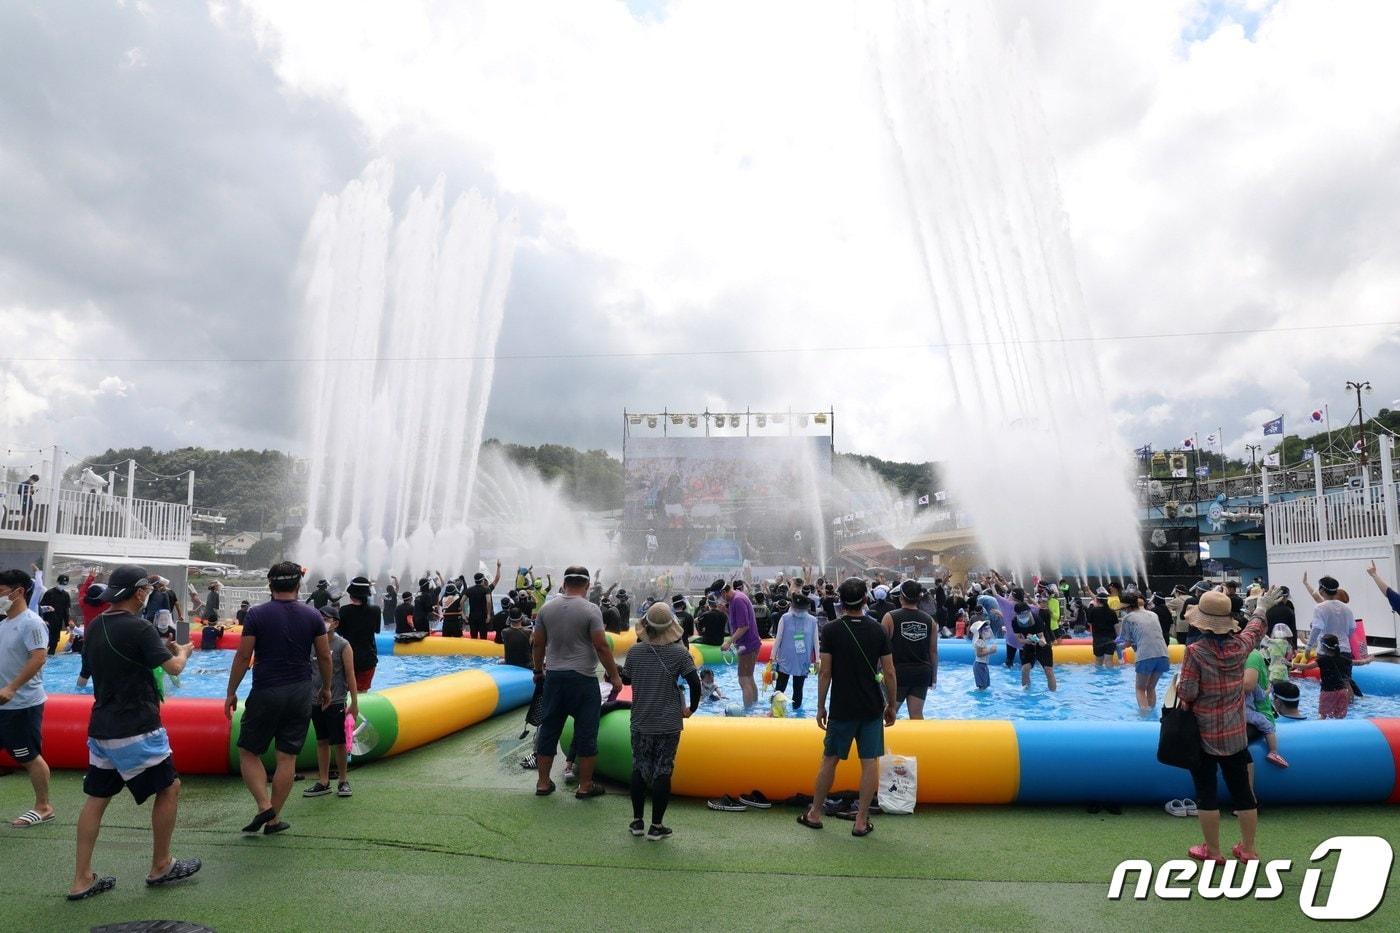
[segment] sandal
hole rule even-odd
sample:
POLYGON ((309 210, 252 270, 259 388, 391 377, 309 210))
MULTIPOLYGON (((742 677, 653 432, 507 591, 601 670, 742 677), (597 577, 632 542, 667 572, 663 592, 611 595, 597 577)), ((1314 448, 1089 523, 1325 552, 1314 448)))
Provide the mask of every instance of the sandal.
POLYGON ((546 789, 542 789, 537 787, 534 792, 536 796, 541 797, 551 795, 557 790, 557 786, 553 780, 550 780, 546 789))
POLYGON ((155 878, 147 878, 145 882, 147 886, 158 886, 185 879, 199 872, 202 866, 201 860, 197 858, 173 860, 169 868, 161 875, 155 878))
POLYGON ((88 887, 80 892, 67 894, 66 899, 70 901, 79 901, 112 890, 116 885, 116 878, 108 876, 99 876, 94 873, 92 881, 88 887))
POLYGON ((576 799, 588 799, 602 796, 606 794, 605 789, 599 784, 594 782, 587 791, 576 791, 574 795, 576 799))
POLYGON ((809 820, 806 811, 796 817, 798 823, 808 828, 818 830, 822 829, 824 826, 823 822, 809 820))
POLYGON ((1289 763, 1277 752, 1270 752, 1266 757, 1266 761, 1280 768, 1289 768, 1289 763))
POLYGON ((12 821, 10 825, 14 828, 27 828, 32 826, 50 822, 55 819, 55 812, 51 810, 47 815, 41 815, 36 811, 31 809, 26 811, 12 821))
POLYGON ((275 820, 277 815, 274 809, 269 808, 257 814, 251 823, 241 829, 244 834, 254 835, 262 831, 264 825, 275 820))
POLYGON ((851 833, 852 836, 859 837, 863 837, 873 833, 874 827, 873 821, 867 820, 866 827, 862 830, 853 826, 851 833))
POLYGON ((1189 848, 1188 853, 1191 858, 1203 862, 1214 862, 1218 864, 1225 864, 1227 860, 1222 856, 1210 856, 1206 845, 1202 843, 1189 848))
POLYGON ((1237 860, 1244 861, 1257 861, 1259 857, 1257 853, 1253 854, 1245 854, 1242 848, 1242 843, 1236 843, 1232 848, 1232 853, 1237 860))

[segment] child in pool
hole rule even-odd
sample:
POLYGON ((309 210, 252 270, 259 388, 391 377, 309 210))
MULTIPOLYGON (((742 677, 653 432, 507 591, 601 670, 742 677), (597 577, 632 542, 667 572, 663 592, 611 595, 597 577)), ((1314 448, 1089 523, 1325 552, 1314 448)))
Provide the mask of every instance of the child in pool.
POLYGON ((707 668, 702 668, 700 672, 700 677, 702 688, 702 695, 703 701, 717 701, 726 699, 725 695, 718 687, 716 683, 713 671, 707 668))
POLYGON ((1290 668, 1294 671, 1318 670, 1320 675, 1319 719, 1346 719, 1352 695, 1350 679, 1353 664, 1369 664, 1370 658, 1352 659, 1341 652, 1338 638, 1334 633, 1322 636, 1315 660, 1305 664, 1293 663, 1290 668))
POLYGON ((1266 760, 1272 764, 1281 768, 1288 768, 1288 762, 1279 753, 1275 721, 1257 708, 1269 697, 1262 685, 1256 684, 1252 692, 1245 695, 1243 700, 1246 724, 1253 727, 1265 738, 1268 749, 1266 760))
POLYGON ((1292 658, 1292 647, 1289 641, 1290 632, 1287 626, 1281 623, 1275 625, 1269 637, 1263 640, 1260 647, 1268 661, 1268 679, 1271 684, 1287 681, 1289 677, 1289 663, 1292 658))
POLYGON ((997 650, 990 640, 990 624, 985 620, 980 620, 972 623, 972 631, 974 654, 973 670, 976 689, 980 691, 986 689, 990 686, 990 677, 988 665, 988 660, 997 650))

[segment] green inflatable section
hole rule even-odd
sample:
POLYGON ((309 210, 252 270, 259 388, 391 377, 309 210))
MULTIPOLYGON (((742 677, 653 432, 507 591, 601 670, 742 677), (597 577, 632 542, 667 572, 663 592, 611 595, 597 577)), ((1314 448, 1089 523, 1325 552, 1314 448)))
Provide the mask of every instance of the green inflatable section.
MULTIPOLYGON (((396 711, 390 702, 379 694, 371 692, 359 695, 359 716, 368 721, 378 733, 376 743, 370 751, 361 755, 352 755, 352 761, 362 762, 380 757, 386 753, 396 740, 398 727, 396 711)), ((317 765, 315 732, 313 727, 308 727, 306 738, 296 760, 298 770, 316 769, 317 765)), ((230 732, 229 761, 231 772, 238 773, 240 769, 238 742, 241 729, 242 702, 235 714, 230 732)), ((263 763, 269 768, 275 767, 274 747, 270 746, 261 756, 263 763)))
POLYGON ((726 654, 717 646, 692 643, 691 647, 697 649, 702 659, 703 664, 719 666, 737 664, 736 657, 732 652, 726 654))
MULTIPOLYGON (((596 768, 599 773, 615 780, 626 781, 630 778, 632 763, 630 740, 630 709, 618 709, 604 715, 600 722, 598 743, 599 753, 596 768)), ((566 754, 573 737, 574 724, 571 717, 566 720, 560 742, 560 755, 566 754)))

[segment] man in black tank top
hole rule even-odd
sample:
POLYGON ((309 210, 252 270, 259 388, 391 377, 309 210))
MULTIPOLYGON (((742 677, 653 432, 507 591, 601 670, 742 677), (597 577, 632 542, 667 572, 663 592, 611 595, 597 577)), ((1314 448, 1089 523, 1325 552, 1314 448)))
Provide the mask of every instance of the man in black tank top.
POLYGON ((896 673, 896 704, 903 704, 907 700, 910 719, 923 719, 923 706, 929 690, 936 687, 938 657, 937 652, 938 630, 933 618, 916 608, 924 593, 924 587, 915 580, 906 580, 898 590, 900 608, 886 613, 880 622, 890 638, 892 654, 896 673))

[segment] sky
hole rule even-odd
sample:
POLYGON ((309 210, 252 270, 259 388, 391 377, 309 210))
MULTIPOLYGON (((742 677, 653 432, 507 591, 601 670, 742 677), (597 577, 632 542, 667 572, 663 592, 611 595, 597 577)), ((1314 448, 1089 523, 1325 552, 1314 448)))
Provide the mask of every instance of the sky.
MULTIPOLYGON (((958 418, 939 377, 926 298, 918 287, 879 116, 863 12, 855 3, 709 0, 560 0, 538 4, 233 0, 198 4, 56 2, 0 4, 0 316, 10 337, 0 363, 0 428, 11 451, 57 443, 78 454, 131 444, 302 448, 305 367, 285 360, 301 350, 299 257, 319 197, 340 191, 374 159, 390 159, 403 193, 443 176, 451 192, 477 187, 517 219, 520 230, 486 434, 512 441, 620 449, 621 410, 837 409, 837 448, 906 460, 940 459, 958 439, 958 418)), ((1043 111, 1089 323, 1065 349, 1066 366, 1096 366, 1123 443, 1165 449, 1219 430, 1236 457, 1282 412, 1291 431, 1323 403, 1339 426, 1353 407, 1345 380, 1370 379, 1369 407, 1400 407, 1400 298, 1400 60, 1391 47, 1400 12, 1393 2, 1001 1, 996 22, 1031 74, 1026 93, 1043 111)), ((338 335, 329 332, 310 342, 333 359, 338 335)))

